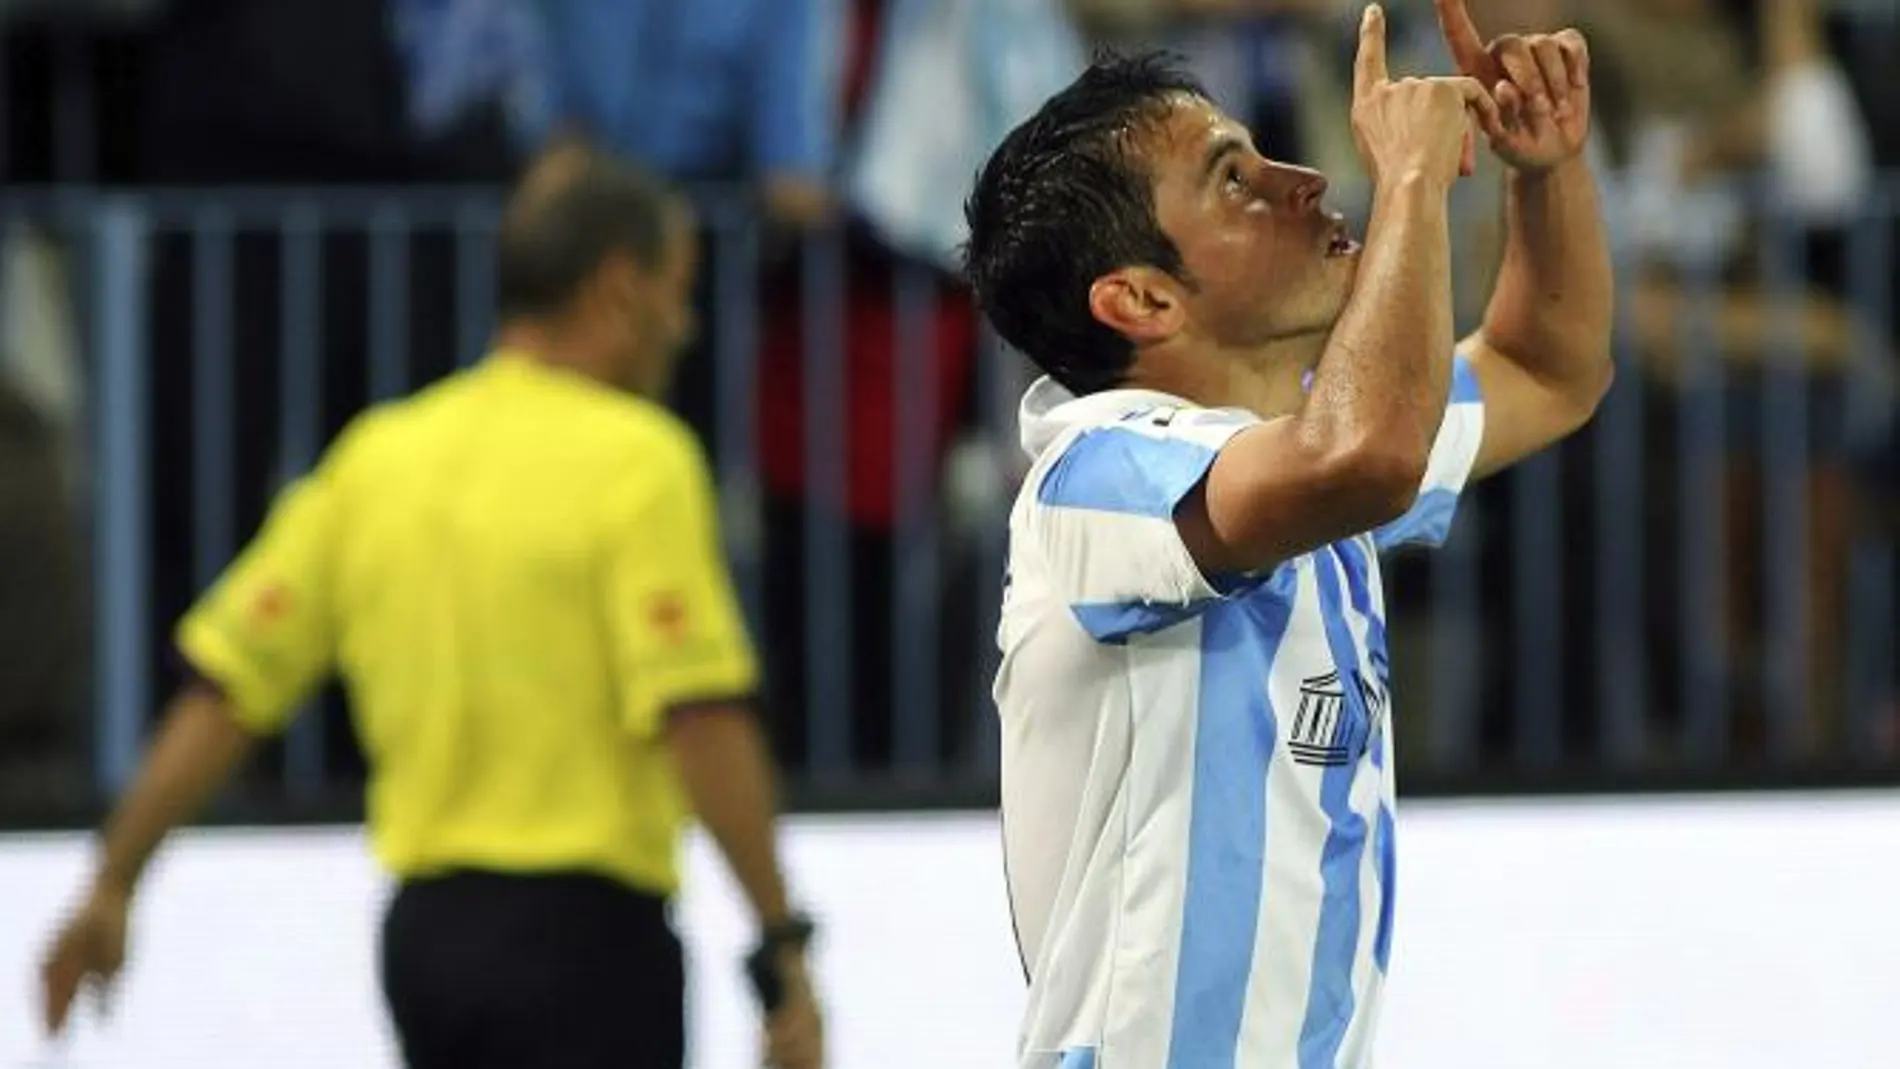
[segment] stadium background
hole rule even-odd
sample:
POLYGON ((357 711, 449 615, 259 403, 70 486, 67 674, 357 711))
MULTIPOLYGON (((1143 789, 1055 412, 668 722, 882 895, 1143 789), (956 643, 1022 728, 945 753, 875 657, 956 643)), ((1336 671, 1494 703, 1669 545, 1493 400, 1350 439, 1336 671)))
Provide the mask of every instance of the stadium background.
MULTIPOLYGON (((713 453, 742 594, 772 666, 774 726, 792 785, 791 870, 829 922, 820 962, 840 1066, 997 1064, 1007 1058, 1020 996, 994 855, 995 718, 987 699, 1005 510, 1019 475, 1012 409, 1027 372, 979 328, 948 259, 964 177, 997 133, 1073 70, 1092 43, 1178 48, 1275 154, 1321 165, 1348 213, 1364 206, 1342 120, 1353 5, 1321 0, 779 0, 808 30, 698 48, 740 4, 649 0, 13 0, 0 9, 0 807, 0 1065, 370 1065, 387 1056, 367 956, 379 885, 354 834, 361 769, 339 693, 320 700, 155 875, 120 1012, 53 1052, 32 1035, 27 981, 37 943, 78 881, 85 829, 129 772, 155 707, 176 680, 168 624, 253 529, 274 487, 305 467, 351 414, 478 359, 489 327, 498 187, 549 129, 576 125, 574 79, 590 84, 593 136, 689 183, 704 207, 706 335, 676 398, 713 453), (538 19, 605 7, 642 11, 645 43, 581 49, 538 19), (821 129, 800 140, 753 119, 789 91, 823 102, 821 129), (705 130, 665 121, 688 92, 705 130), (632 103, 599 95, 623 66, 632 103)), ((1402 924, 1385 1058, 1393 1066, 1520 1064, 1649 1066, 1890 1065, 1880 1012, 1900 975, 1900 933, 1883 898, 1900 833, 1896 648, 1894 379, 1900 270, 1900 4, 1885 0, 1470 0, 1482 25, 1583 23, 1593 41, 1606 206, 1620 260, 1619 384, 1589 432, 1470 497, 1449 550, 1389 566, 1406 819, 1402 924)), ((752 1064, 733 956, 744 937, 735 901, 702 850, 682 913, 694 937, 699 1066, 752 1064)), ((1460 317, 1474 324, 1496 251, 1496 174, 1480 174, 1456 196, 1460 317)), ((1441 70, 1426 3, 1395 0, 1395 67, 1441 70)))

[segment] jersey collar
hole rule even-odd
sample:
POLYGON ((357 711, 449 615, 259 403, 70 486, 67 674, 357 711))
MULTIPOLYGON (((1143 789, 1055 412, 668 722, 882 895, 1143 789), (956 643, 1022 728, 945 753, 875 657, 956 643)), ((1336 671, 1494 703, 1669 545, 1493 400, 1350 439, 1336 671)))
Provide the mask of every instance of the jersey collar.
POLYGON ((1076 426, 1113 422, 1139 411, 1160 406, 1199 407, 1183 399, 1158 391, 1131 388, 1108 390, 1077 397, 1050 377, 1044 376, 1037 379, 1024 394, 1018 411, 1021 446, 1031 458, 1037 457, 1064 433, 1076 426))

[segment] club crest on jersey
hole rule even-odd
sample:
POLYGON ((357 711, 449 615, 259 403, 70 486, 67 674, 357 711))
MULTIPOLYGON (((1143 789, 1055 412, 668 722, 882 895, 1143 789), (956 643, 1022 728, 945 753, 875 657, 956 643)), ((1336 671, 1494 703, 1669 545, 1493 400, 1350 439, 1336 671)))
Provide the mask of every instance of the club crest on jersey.
POLYGON ((1317 767, 1339 767, 1351 764, 1364 752, 1374 733, 1380 729, 1388 699, 1384 688, 1355 671, 1350 675, 1361 700, 1357 703, 1349 702, 1337 671, 1302 679, 1299 702, 1290 733, 1289 748, 1296 763, 1317 767), (1354 705, 1365 711, 1362 715, 1355 713, 1354 705))

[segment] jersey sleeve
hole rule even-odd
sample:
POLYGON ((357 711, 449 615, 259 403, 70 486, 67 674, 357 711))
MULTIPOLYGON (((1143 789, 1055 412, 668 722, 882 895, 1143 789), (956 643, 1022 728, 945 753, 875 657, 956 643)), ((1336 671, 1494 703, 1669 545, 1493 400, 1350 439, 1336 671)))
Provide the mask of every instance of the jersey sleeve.
POLYGON ((265 734, 281 730, 311 691, 333 668, 336 638, 331 583, 331 553, 340 505, 332 474, 321 468, 279 493, 257 535, 179 622, 174 642, 191 668, 222 689, 236 719, 248 729, 265 734))
POLYGON ((669 711, 692 703, 750 696, 759 687, 757 661, 735 596, 720 541, 714 496, 704 460, 696 446, 683 445, 642 473, 632 512, 616 525, 608 552, 606 615, 614 651, 622 726, 640 738, 658 733, 669 711))
POLYGON ((1037 477, 1033 496, 1026 501, 1022 528, 1052 582, 1082 627, 1099 642, 1120 642, 1132 635, 1155 632, 1186 621, 1251 583, 1245 576, 1204 576, 1181 538, 1173 517, 1178 504, 1205 478, 1219 452, 1236 433, 1258 421, 1251 416, 1226 410, 1189 410, 1161 408, 1081 431, 1037 477))
POLYGON ((1442 545, 1449 533, 1460 497, 1477 460, 1484 430, 1484 405, 1477 378, 1468 361, 1461 355, 1454 362, 1450 399, 1428 462, 1426 474, 1415 504, 1402 516, 1373 532, 1375 543, 1382 553, 1410 545, 1434 547, 1442 545))

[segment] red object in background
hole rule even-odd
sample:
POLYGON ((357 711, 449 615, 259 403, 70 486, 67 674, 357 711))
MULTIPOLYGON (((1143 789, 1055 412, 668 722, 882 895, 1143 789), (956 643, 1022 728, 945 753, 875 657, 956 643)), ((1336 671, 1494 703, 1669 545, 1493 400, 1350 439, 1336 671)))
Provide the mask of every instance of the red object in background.
MULTIPOLYGON (((891 530, 897 522, 895 425, 900 414, 909 415, 915 406, 899 404, 895 394, 898 364, 894 272, 898 266, 897 256, 863 238, 847 244, 844 317, 847 515, 856 525, 891 530)), ((822 504, 818 489, 807 487, 804 451, 802 278, 795 265, 768 275, 761 298, 763 315, 759 389, 761 466, 768 492, 822 504)), ((975 308, 966 288, 952 282, 939 284, 934 316, 929 322, 930 352, 923 354, 932 375, 934 402, 927 412, 932 481, 965 397, 975 353, 977 332, 975 308)), ((885 0, 854 0, 843 82, 844 123, 848 129, 859 114, 870 89, 885 0)))
MULTIPOLYGON (((855 524, 889 530, 897 524, 895 426, 900 414, 911 415, 915 404, 899 405, 895 392, 898 369, 893 259, 874 250, 854 250, 847 260, 844 323, 847 515, 855 524)), ((803 320, 797 271, 772 283, 766 296, 759 383, 761 464, 768 491, 824 505, 820 489, 806 486, 803 391, 803 320)), ((935 316, 928 320, 929 352, 922 354, 932 379, 933 404, 921 415, 929 421, 928 443, 933 477, 965 400, 977 339, 975 311, 968 292, 960 286, 940 286, 935 316)))

